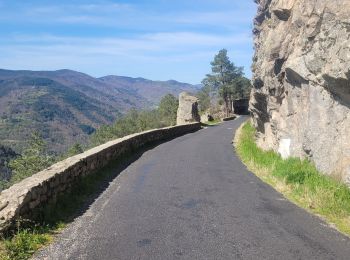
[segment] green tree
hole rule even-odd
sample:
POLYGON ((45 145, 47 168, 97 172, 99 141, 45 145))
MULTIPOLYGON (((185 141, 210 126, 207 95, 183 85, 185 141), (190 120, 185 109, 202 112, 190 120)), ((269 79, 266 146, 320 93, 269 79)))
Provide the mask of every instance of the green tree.
POLYGON ((137 111, 136 109, 132 109, 123 116, 116 121, 113 125, 105 126, 101 126, 90 138, 90 146, 93 147, 104 143, 111 140, 135 133, 156 128, 159 128, 172 125, 176 123, 176 116, 178 104, 178 100, 172 95, 165 95, 160 102, 159 108, 154 110, 147 110, 137 111))
POLYGON ((202 113, 206 111, 210 108, 211 104, 211 96, 212 88, 209 83, 204 82, 204 86, 197 92, 197 97, 199 100, 199 109, 201 113, 202 113))
POLYGON ((178 104, 179 103, 177 98, 171 94, 167 94, 161 99, 158 110, 159 114, 160 114, 161 120, 166 126, 175 125, 176 123, 178 104))
POLYGON ((160 118, 159 113, 157 110, 143 110, 145 111, 140 111, 137 120, 137 125, 139 130, 136 131, 139 132, 149 130, 155 128, 159 128, 163 126, 160 118))
MULTIPOLYGON (((123 116, 118 119, 114 124, 101 126, 96 132, 91 135, 89 147, 93 147, 102 144, 108 141, 134 133, 141 132, 147 130, 176 124, 176 116, 178 104, 178 100, 174 96, 169 94, 163 97, 161 101, 158 109, 138 111, 136 109, 132 109, 123 116)), ((55 158, 47 153, 46 144, 38 133, 33 133, 27 148, 23 151, 22 155, 11 161, 10 160, 9 166, 12 171, 12 178, 8 181, 0 181, 0 189, 5 188, 48 167, 56 161, 54 160, 61 160, 80 153, 84 151, 83 147, 78 143, 74 144, 66 153, 56 158, 55 158)))
POLYGON ((75 143, 74 145, 69 148, 65 156, 65 158, 67 158, 84 152, 84 150, 81 144, 79 143, 75 143))
POLYGON ((89 147, 94 147, 113 139, 114 138, 116 138, 117 134, 113 126, 107 125, 102 125, 90 136, 89 143, 90 141, 89 147))
POLYGON ((248 98, 249 100, 250 94, 251 88, 252 88, 250 80, 245 77, 239 77, 234 80, 232 84, 232 94, 234 99, 244 99, 248 98))
POLYGON ((23 151, 22 155, 13 160, 10 161, 9 165, 12 171, 12 176, 10 180, 10 184, 15 183, 40 171, 50 166, 55 162, 54 157, 50 156, 47 152, 46 145, 45 141, 43 140, 38 132, 34 132, 32 135, 27 148, 23 151))
POLYGON ((218 90, 219 95, 223 99, 227 116, 231 111, 233 97, 237 90, 236 91, 237 84, 234 82, 239 78, 243 77, 243 67, 239 67, 235 66, 233 62, 232 63, 227 55, 227 50, 222 48, 217 55, 215 55, 214 59, 211 63, 212 69, 211 67, 212 72, 211 74, 207 74, 205 79, 201 82, 205 85, 211 86, 214 90, 218 90))

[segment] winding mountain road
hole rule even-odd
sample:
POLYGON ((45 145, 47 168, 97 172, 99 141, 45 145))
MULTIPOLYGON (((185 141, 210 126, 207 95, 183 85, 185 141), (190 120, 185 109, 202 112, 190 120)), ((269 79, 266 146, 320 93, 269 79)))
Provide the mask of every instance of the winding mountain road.
POLYGON ((86 212, 69 225, 54 243, 37 254, 36 259, 94 259, 99 260, 112 259, 157 259, 161 260, 178 259, 350 259, 350 240, 330 227, 317 217, 311 215, 286 200, 278 193, 247 170, 235 154, 231 142, 233 133, 246 118, 242 117, 234 121, 228 122, 174 139, 145 152, 135 161, 122 171, 120 175, 112 181, 107 189, 95 201, 86 212))

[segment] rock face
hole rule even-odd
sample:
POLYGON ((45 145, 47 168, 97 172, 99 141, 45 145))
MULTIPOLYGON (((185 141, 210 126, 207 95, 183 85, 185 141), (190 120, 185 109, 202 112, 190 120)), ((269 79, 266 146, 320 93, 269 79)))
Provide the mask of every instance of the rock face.
POLYGON ((350 9, 350 0, 255 0, 259 5, 254 27, 256 53, 254 57, 253 72, 253 82, 254 88, 251 94, 250 109, 253 116, 253 122, 258 131, 258 144, 265 149, 273 149, 280 152, 283 157, 293 156, 308 158, 315 163, 319 170, 327 174, 336 175, 350 185, 350 9))
POLYGON ((195 97, 190 95, 186 92, 182 92, 179 96, 179 105, 177 113, 177 123, 178 125, 191 123, 194 122, 200 122, 200 116, 198 110, 198 99, 195 97))

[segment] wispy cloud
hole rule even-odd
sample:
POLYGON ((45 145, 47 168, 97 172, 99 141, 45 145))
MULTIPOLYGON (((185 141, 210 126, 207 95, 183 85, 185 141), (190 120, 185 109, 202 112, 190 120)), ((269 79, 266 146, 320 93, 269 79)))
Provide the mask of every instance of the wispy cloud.
POLYGON ((53 4, 43 0, 21 2, 0 0, 0 24, 0 65, 7 68, 38 69, 49 69, 70 68, 84 71, 94 75, 121 74, 165 79, 170 78, 193 82, 199 82, 202 76, 208 72, 209 62, 217 51, 222 48, 227 48, 237 64, 249 68, 252 53, 251 20, 254 14, 253 4, 249 1, 215 0, 191 0, 167 1, 161 0, 139 1, 128 1, 92 0, 88 2, 65 0, 57 1, 53 4))
POLYGON ((105 3, 88 4, 76 5, 70 4, 34 6, 26 5, 10 12, 4 13, 0 16, 0 20, 5 21, 12 21, 15 14, 17 19, 31 23, 36 23, 40 24, 45 23, 51 24, 94 25, 110 27, 122 26, 133 27, 138 26, 141 28, 155 25, 165 28, 175 26, 201 26, 199 25, 222 27, 220 28, 239 26, 243 24, 250 23, 251 17, 240 10, 200 11, 180 11, 182 12, 171 11, 163 13, 158 13, 151 10, 146 12, 139 7, 129 4, 105 3))
POLYGON ((111 13, 123 11, 129 11, 133 10, 132 5, 128 4, 112 3, 93 3, 91 4, 67 4, 43 5, 39 6, 33 5, 29 5, 25 6, 21 9, 23 13, 30 15, 44 14, 49 15, 56 14, 75 13, 84 12, 97 14, 102 13, 106 14, 111 13))
POLYGON ((227 11, 205 12, 190 12, 182 14, 181 15, 172 17, 171 20, 178 23, 191 24, 213 25, 218 26, 225 26, 234 24, 251 23, 251 18, 245 14, 240 11, 242 10, 232 10, 231 11, 227 11))
POLYGON ((5 13, 0 11, 0 21, 5 21, 9 22, 14 21, 16 22, 21 21, 25 21, 29 23, 38 24, 46 23, 51 24, 57 24, 61 23, 72 24, 83 24, 90 25, 92 24, 108 26, 116 25, 117 17, 121 15, 125 16, 134 11, 131 5, 127 4, 109 3, 96 3, 94 4, 82 4, 78 5, 70 4, 42 5, 39 6, 32 4, 17 5, 16 8, 9 10, 5 13), (15 14, 16 20, 13 19, 15 14))
POLYGON ((1 48, 6 48, 13 51, 19 50, 36 49, 39 53, 46 49, 58 51, 66 50, 68 52, 80 53, 111 54, 111 55, 125 53, 135 54, 151 52, 151 54, 165 52, 169 55, 172 51, 173 53, 184 52, 191 52, 194 50, 208 49, 217 46, 248 44, 251 42, 251 36, 248 34, 241 34, 223 35, 219 36, 211 34, 187 32, 164 32, 162 33, 146 34, 133 37, 104 37, 100 38, 92 37, 70 37, 50 35, 16 35, 1 44, 1 48))

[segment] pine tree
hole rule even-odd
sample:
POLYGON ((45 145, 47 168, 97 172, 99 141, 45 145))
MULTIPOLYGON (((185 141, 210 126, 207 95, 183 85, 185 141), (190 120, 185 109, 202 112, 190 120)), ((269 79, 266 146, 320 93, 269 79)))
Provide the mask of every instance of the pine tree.
POLYGON ((229 115, 230 112, 232 112, 232 102, 235 95, 237 94, 239 85, 237 80, 243 77, 243 67, 239 67, 235 66, 233 62, 232 63, 227 55, 227 50, 222 48, 217 55, 215 55, 214 59, 211 63, 212 69, 212 73, 206 75, 206 78, 202 82, 203 84, 211 87, 212 89, 217 90, 225 105, 226 114, 229 115))
POLYGON ((84 152, 84 150, 81 144, 79 143, 75 143, 74 145, 69 148, 65 156, 67 158, 84 152))

